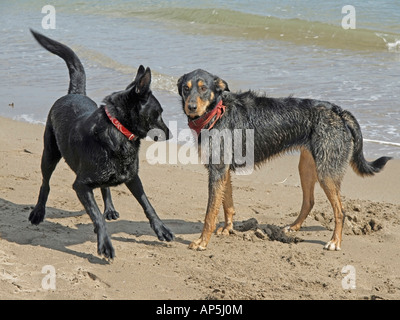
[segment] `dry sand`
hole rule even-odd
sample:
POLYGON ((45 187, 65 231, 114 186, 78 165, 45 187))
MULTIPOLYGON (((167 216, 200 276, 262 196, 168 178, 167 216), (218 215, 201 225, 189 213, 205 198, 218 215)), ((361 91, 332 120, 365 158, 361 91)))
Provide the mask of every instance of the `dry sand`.
MULTIPOLYGON (((151 143, 143 143, 141 152, 140 175, 148 196, 159 215, 176 234, 176 240, 168 244, 158 241, 140 207, 124 185, 112 189, 114 203, 120 214, 120 219, 106 224, 116 252, 115 261, 108 262, 97 255, 96 237, 89 217, 84 211, 71 187, 75 175, 62 160, 52 177, 46 220, 37 227, 28 222, 29 212, 36 202, 41 181, 40 163, 44 126, 27 124, 0 117, 0 299, 400 299, 400 161, 391 160, 383 172, 372 178, 361 179, 349 169, 342 186, 342 193, 349 218, 346 223, 341 252, 330 252, 323 250, 323 244, 330 239, 333 225, 331 208, 320 187, 316 187, 316 205, 300 231, 293 236, 301 242, 274 241, 267 235, 294 221, 299 211, 302 197, 297 170, 298 156, 290 155, 273 160, 249 176, 233 176, 233 193, 236 210, 236 229, 242 230, 243 224, 254 222, 253 229, 237 232, 229 236, 213 236, 206 251, 196 252, 188 249, 189 243, 200 236, 207 200, 207 172, 201 165, 149 165, 145 158, 146 149, 151 143), (51 282, 42 282, 46 275, 42 270, 47 265, 54 267, 56 289, 47 289, 51 282), (355 289, 345 289, 351 279, 355 280, 355 289), (342 273, 343 268, 354 273, 342 273)), ((100 192, 96 191, 96 198, 102 207, 100 192)))

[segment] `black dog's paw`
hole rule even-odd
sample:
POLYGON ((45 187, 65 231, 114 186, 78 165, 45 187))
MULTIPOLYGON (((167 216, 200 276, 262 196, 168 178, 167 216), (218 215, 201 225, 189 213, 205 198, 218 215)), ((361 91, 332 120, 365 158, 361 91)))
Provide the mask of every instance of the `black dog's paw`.
POLYGON ((170 242, 170 241, 174 240, 175 237, 172 231, 167 227, 160 221, 157 221, 151 225, 152 228, 155 232, 157 236, 160 241, 166 241, 170 242))
POLYGON ((98 253, 99 255, 109 259, 114 259, 115 255, 115 252, 113 247, 111 241, 107 235, 108 234, 101 235, 101 232, 98 232, 98 253))
POLYGON ((41 223, 44 219, 45 213, 45 206, 40 205, 36 205, 34 209, 32 211, 29 216, 29 220, 32 224, 37 225, 41 223))
POLYGON ((119 213, 117 211, 113 210, 106 210, 104 213, 104 218, 108 220, 117 220, 119 217, 119 213))

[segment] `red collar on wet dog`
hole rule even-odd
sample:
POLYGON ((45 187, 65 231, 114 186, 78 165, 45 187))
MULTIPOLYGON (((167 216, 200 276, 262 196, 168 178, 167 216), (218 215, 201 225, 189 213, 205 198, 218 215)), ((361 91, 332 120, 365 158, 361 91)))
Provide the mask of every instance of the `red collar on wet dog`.
POLYGON ((137 138, 134 134, 127 129, 115 118, 110 114, 107 108, 107 106, 106 105, 104 109, 108 117, 115 127, 124 135, 131 141, 137 138))
POLYGON ((191 129, 196 131, 196 132, 198 136, 201 131, 213 118, 215 115, 215 119, 213 122, 209 127, 208 130, 211 130, 216 123, 222 116, 224 113, 226 108, 223 104, 222 99, 215 107, 215 108, 201 116, 201 117, 195 120, 190 120, 189 118, 188 124, 190 128, 191 129))

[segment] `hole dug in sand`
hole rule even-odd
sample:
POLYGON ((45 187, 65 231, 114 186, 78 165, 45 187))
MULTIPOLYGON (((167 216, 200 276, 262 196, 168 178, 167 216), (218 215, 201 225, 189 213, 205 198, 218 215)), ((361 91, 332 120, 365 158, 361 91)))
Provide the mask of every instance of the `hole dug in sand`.
MULTIPOLYGON (((400 217, 392 214, 400 209, 400 206, 384 203, 385 204, 368 201, 350 200, 345 200, 344 203, 345 218, 344 223, 343 233, 347 235, 368 235, 385 229, 386 224, 400 224, 400 217)), ((332 212, 327 208, 324 210, 317 210, 311 213, 315 220, 319 222, 322 226, 331 231, 333 230, 334 224, 334 218, 332 212)))

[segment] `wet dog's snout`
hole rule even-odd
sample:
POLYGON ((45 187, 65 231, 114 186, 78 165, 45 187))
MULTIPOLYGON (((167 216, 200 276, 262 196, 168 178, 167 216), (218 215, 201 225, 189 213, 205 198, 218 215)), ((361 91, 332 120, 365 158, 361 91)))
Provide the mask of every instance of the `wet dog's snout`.
POLYGON ((192 112, 196 111, 197 108, 197 104, 195 103, 189 103, 188 105, 188 109, 191 113, 192 112))

